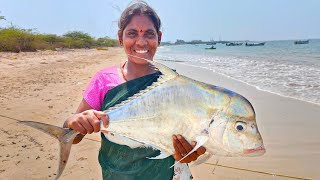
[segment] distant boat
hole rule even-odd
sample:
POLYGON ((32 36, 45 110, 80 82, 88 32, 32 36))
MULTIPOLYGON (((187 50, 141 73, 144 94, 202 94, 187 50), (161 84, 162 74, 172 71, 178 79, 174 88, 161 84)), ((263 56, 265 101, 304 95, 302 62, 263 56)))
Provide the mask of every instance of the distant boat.
POLYGON ((216 43, 214 42, 209 42, 211 43, 206 43, 206 45, 216 45, 216 43))
POLYGON ((293 42, 295 43, 293 44, 308 44, 309 42, 309 40, 298 40, 293 42))
POLYGON ((240 46, 244 43, 240 43, 230 42, 231 43, 226 43, 226 46, 240 46))
POLYGON ((216 49, 213 45, 210 47, 204 48, 208 50, 216 49))
POLYGON ((264 46, 265 44, 265 42, 257 43, 248 43, 246 42, 245 46, 264 46))

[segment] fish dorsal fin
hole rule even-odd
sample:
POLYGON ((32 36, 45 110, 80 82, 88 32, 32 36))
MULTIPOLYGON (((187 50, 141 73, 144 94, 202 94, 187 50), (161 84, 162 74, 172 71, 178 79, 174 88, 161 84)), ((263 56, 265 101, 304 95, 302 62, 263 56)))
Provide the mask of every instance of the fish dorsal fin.
POLYGON ((162 73, 164 79, 168 79, 168 80, 173 78, 179 75, 178 74, 178 73, 173 70, 170 68, 158 62, 153 61, 145 58, 143 58, 136 56, 128 54, 128 56, 129 56, 140 59, 147 61, 154 70, 159 71, 162 73))
MULTIPOLYGON (((147 59, 141 58, 141 59, 145 60, 150 63, 150 66, 156 70, 161 72, 161 74, 157 80, 150 85, 145 88, 146 89, 141 90, 137 93, 125 100, 120 103, 115 105, 115 106, 108 108, 105 112, 107 113, 112 111, 126 104, 139 97, 153 89, 166 82, 174 78, 180 75, 168 67, 160 63, 152 61, 147 59)), ((128 55, 131 56, 133 55, 128 55)), ((132 56, 135 57, 137 56, 132 56)), ((139 58, 141 57, 136 57, 139 58)))
POLYGON ((164 79, 172 79, 178 76, 179 74, 170 68, 158 62, 150 61, 152 62, 151 64, 162 73, 164 79))

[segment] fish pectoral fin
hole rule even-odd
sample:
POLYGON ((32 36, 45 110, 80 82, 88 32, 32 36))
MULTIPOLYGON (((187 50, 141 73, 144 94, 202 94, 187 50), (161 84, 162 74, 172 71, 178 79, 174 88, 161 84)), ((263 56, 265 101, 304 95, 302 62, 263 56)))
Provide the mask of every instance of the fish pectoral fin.
POLYGON ((190 167, 192 167, 196 166, 205 162, 213 156, 213 154, 206 152, 206 153, 198 157, 199 158, 195 161, 190 163, 190 167))
POLYGON ((160 154, 158 156, 152 157, 146 157, 149 159, 162 159, 166 158, 170 156, 171 155, 163 151, 160 151, 160 154))
POLYGON ((169 168, 171 168, 179 162, 180 162, 187 157, 192 153, 196 151, 196 150, 207 142, 209 138, 207 135, 199 135, 201 136, 197 136, 196 139, 196 146, 186 155, 176 163, 169 168))

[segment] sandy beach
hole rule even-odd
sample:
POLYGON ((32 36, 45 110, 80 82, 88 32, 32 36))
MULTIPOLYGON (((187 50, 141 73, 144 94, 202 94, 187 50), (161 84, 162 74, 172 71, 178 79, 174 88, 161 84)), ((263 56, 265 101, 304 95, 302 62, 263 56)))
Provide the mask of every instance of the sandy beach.
MULTIPOLYGON (((57 141, 41 132, 18 124, 12 118, 37 121, 62 126, 64 120, 75 111, 81 99, 83 91, 91 78, 98 70, 111 65, 119 65, 125 58, 123 50, 119 48, 110 48, 106 51, 90 50, 50 51, 30 53, 0 53, 0 105, 1 109, 0 118, 0 179, 51 179, 56 173, 58 153, 58 145, 57 141)), ((191 78, 230 89, 244 95, 253 105, 257 115, 257 122, 265 143, 267 153, 261 157, 235 158, 219 158, 219 165, 223 165, 296 177, 320 179, 320 175, 318 165, 320 161, 320 141, 318 129, 320 125, 320 106, 258 90, 256 88, 207 70, 178 63, 165 63, 170 67, 176 69, 178 73, 185 75, 191 78)), ((97 180, 102 179, 100 167, 97 160, 100 138, 99 134, 86 135, 82 142, 73 146, 67 166, 60 179, 91 179, 97 180)), ((213 172, 214 166, 204 164, 192 168, 192 172, 195 179, 203 180, 210 179, 275 179, 274 176, 217 166, 213 172)), ((214 164, 218 158, 214 157, 207 162, 214 164)), ((289 179, 287 178, 275 177, 279 179, 289 179)))

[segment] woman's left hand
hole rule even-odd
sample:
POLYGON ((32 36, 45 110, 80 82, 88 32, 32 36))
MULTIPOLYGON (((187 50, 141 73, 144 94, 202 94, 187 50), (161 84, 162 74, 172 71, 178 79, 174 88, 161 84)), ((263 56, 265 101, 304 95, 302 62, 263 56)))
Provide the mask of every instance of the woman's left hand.
MULTIPOLYGON (((192 144, 189 144, 189 143, 185 138, 180 135, 173 135, 173 144, 175 151, 174 155, 173 156, 176 161, 178 161, 184 157, 186 155, 196 146, 196 142, 193 141, 192 144)), ((193 161, 197 160, 198 157, 206 152, 206 149, 202 146, 192 153, 187 157, 180 162, 183 163, 189 163, 193 161)))

